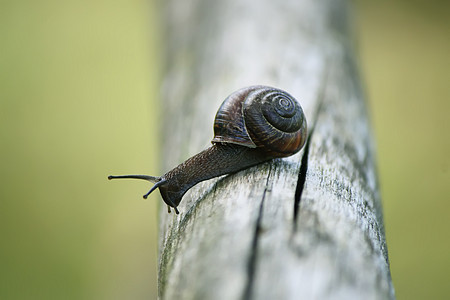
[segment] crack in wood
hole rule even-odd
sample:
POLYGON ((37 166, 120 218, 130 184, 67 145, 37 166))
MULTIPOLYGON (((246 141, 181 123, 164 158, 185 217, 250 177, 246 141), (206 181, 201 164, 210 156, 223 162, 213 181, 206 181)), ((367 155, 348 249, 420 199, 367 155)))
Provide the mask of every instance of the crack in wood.
POLYGON ((303 155, 301 160, 301 164, 294 198, 293 221, 293 232, 295 233, 297 229, 297 221, 299 213, 301 200, 302 195, 306 180, 306 176, 308 168, 308 159, 310 146, 314 130, 318 121, 320 112, 321 112, 324 100, 328 76, 330 69, 328 65, 324 73, 321 86, 318 97, 318 104, 314 113, 313 119, 313 123, 310 130, 305 146, 303 155))
POLYGON ((266 182, 266 186, 265 186, 260 205, 254 233, 247 266, 247 281, 242 298, 242 300, 246 300, 251 299, 252 292, 253 288, 255 274, 256 264, 258 257, 258 245, 259 239, 261 232, 261 226, 263 215, 264 204, 267 190, 268 190, 269 179, 271 174, 271 169, 269 166, 269 170, 266 182))
POLYGON ((311 130, 306 143, 304 153, 302 157, 300 169, 294 198, 294 215, 293 219, 294 231, 295 232, 297 228, 297 221, 302 194, 304 187, 306 179, 306 175, 308 167, 308 158, 311 138, 312 136, 313 130, 311 130))

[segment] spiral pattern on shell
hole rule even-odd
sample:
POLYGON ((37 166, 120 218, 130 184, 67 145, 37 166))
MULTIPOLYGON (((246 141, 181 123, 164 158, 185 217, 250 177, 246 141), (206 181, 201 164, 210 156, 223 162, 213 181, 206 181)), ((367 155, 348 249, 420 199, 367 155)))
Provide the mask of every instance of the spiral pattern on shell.
POLYGON ((216 115, 214 127, 215 136, 212 142, 217 143, 232 143, 254 148, 256 147, 273 157, 282 157, 289 156, 299 151, 305 143, 307 134, 307 128, 306 119, 299 103, 288 93, 279 89, 265 86, 252 86, 237 91, 226 98, 216 115))

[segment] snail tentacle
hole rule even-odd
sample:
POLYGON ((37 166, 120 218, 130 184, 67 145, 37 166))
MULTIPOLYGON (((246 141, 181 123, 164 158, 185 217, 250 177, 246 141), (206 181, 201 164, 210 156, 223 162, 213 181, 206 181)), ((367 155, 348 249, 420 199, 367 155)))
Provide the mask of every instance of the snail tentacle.
POLYGON ((116 179, 140 179, 152 182, 157 182, 161 180, 161 179, 162 178, 153 176, 145 175, 109 175, 108 178, 109 180, 116 179))

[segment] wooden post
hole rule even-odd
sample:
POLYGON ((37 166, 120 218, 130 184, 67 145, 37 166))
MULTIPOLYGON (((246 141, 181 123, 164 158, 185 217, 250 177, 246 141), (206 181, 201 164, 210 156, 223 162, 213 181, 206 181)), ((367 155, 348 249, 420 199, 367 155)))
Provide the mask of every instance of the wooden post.
POLYGON ((220 103, 232 92, 242 87, 258 84, 273 86, 285 90, 298 99, 305 111, 310 131, 309 141, 301 152, 289 158, 274 160, 231 175, 200 183, 185 195, 179 207, 180 215, 168 214, 165 206, 161 205, 160 220, 161 229, 159 273, 159 298, 164 299, 395 299, 391 281, 374 157, 373 144, 366 107, 356 66, 349 29, 349 8, 345 0, 288 0, 284 1, 262 0, 257 1, 219 0, 173 1, 166 2, 166 66, 162 96, 163 106, 163 167, 166 171, 208 146, 213 134, 213 120, 220 103))

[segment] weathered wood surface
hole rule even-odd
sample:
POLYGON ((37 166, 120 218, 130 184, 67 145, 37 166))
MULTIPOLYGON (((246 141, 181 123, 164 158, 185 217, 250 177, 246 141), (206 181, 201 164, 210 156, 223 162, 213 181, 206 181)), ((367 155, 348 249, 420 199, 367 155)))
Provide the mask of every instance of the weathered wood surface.
POLYGON ((394 299, 390 274, 370 127, 356 67, 349 28, 348 3, 338 0, 243 1, 233 0, 216 0, 176 1, 165 2, 167 58, 163 91, 163 171, 167 171, 190 156, 207 147, 212 137, 212 125, 216 110, 227 95, 242 87, 257 84, 269 85, 286 90, 299 100, 305 111, 311 133, 306 148, 292 157, 276 160, 227 176, 201 183, 188 192, 179 206, 180 215, 168 214, 165 205, 161 206, 160 216, 161 236, 160 242, 159 295, 160 299, 394 299))

